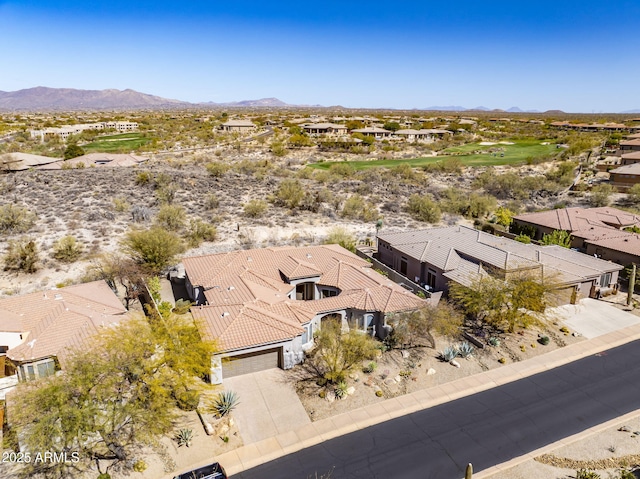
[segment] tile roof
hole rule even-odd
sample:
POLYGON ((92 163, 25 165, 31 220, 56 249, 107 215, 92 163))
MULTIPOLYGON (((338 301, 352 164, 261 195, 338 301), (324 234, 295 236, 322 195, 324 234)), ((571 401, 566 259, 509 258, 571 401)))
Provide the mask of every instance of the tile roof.
POLYGON ((443 270, 445 277, 467 285, 475 278, 486 273, 487 265, 503 271, 518 271, 542 268, 544 274, 560 284, 580 282, 597 277, 606 272, 621 270, 622 266, 575 251, 554 245, 550 246, 527 245, 507 238, 496 236, 463 226, 435 228, 394 233, 380 233, 377 238, 389 244, 398 251, 443 270))
POLYGON ((640 235, 620 229, 629 226, 640 225, 640 216, 614 208, 606 207, 585 209, 581 208, 567 208, 523 215, 519 215, 513 218, 554 229, 562 229, 568 231, 575 237, 582 238, 588 243, 631 254, 640 256, 640 235))
POLYGON ((426 302, 370 268, 371 264, 337 245, 301 247, 281 247, 238 251, 183 259, 185 270, 192 285, 203 287, 208 305, 191 309, 194 317, 204 322, 207 336, 219 339, 224 350, 234 350, 291 339, 304 333, 301 325, 309 322, 318 314, 347 309, 359 309, 367 311, 392 312, 422 307, 426 302), (289 295, 295 287, 286 281, 319 276, 318 285, 340 289, 338 296, 306 301, 291 300, 289 295))
POLYGON ((20 320, 20 330, 24 336, 24 342, 8 351, 8 356, 14 361, 26 361, 53 356, 64 357, 67 348, 80 346, 87 337, 97 332, 100 328, 116 324, 125 317, 126 309, 103 280, 56 289, 0 299, 0 331, 15 331, 17 321, 20 320))
POLYGON ((609 171, 610 174, 621 174, 636 175, 640 174, 640 163, 633 163, 618 167, 609 171))

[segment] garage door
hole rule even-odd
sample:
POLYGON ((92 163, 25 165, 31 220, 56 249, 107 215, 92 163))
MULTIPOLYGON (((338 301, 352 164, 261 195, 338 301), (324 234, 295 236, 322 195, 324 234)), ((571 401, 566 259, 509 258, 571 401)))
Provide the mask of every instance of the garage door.
POLYGON ((276 348, 267 350, 240 355, 224 359, 222 365, 223 378, 227 378, 240 375, 279 367, 279 360, 281 348, 276 348))

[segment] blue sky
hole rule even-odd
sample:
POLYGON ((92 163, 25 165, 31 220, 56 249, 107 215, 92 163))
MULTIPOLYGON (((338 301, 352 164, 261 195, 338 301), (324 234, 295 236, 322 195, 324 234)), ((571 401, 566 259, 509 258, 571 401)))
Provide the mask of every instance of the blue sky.
POLYGON ((357 107, 421 108, 437 105, 485 106, 490 108, 559 109, 569 112, 614 112, 640 108, 638 85, 640 77, 640 1, 545 0, 533 1, 512 0, 404 1, 248 1, 238 0, 128 1, 68 1, 0 0, 0 90, 9 91, 38 86, 90 89, 125 88, 185 101, 233 101, 274 96, 288 103, 334 105, 357 107))

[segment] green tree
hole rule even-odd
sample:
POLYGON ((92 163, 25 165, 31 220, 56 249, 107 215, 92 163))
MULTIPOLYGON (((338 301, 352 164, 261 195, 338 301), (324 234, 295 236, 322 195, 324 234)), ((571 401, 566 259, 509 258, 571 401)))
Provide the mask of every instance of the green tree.
POLYGON ((67 160, 75 158, 84 155, 85 153, 84 149, 75 143, 70 143, 67 147, 64 152, 64 159, 67 160))
POLYGON ((401 129, 401 125, 397 122, 393 121, 389 121, 384 124, 383 128, 390 131, 394 132, 401 129))
POLYGON ((184 228, 186 221, 186 212, 182 206, 167 204, 161 205, 161 207, 156 216, 155 221, 158 226, 170 231, 179 231, 184 228))
POLYGON ((463 322, 463 315, 449 303, 442 301, 436 306, 428 305, 421 309, 413 311, 396 313, 388 322, 393 328, 390 338, 391 342, 402 347, 426 346, 432 348, 436 348, 436 340, 434 334, 442 336, 453 337, 458 335, 463 322))
POLYGON ((629 201, 630 201, 636 205, 640 203, 640 183, 636 183, 638 184, 635 184, 626 191, 629 201))
POLYGON ((503 279, 489 275, 475 279, 469 287, 456 283, 450 283, 449 297, 468 315, 477 320, 481 320, 494 327, 512 332, 520 328, 527 328, 543 319, 547 306, 552 303, 553 289, 552 280, 542 280, 533 273, 511 273, 507 279, 503 279))
POLYGON ((7 234, 24 233, 30 229, 35 224, 35 214, 23 207, 11 204, 8 204, 0 206, 0 234, 7 234))
POLYGON ((73 263, 82 255, 83 249, 82 245, 78 243, 75 237, 68 235, 61 238, 53 244, 53 257, 58 260, 65 263, 73 263))
POLYGON ((145 270, 151 273, 158 274, 165 268, 174 262, 177 256, 184 251, 184 246, 180 238, 174 233, 156 226, 146 230, 133 230, 128 232, 121 243, 122 250, 145 270))
POLYGON ((600 207, 609 205, 611 201, 611 195, 615 192, 615 188, 609 184, 600 184, 592 188, 591 193, 589 200, 591 205, 595 207, 600 207))
POLYGON ((31 451, 79 452, 79 462, 30 462, 25 473, 68 478, 81 476, 91 463, 97 464, 100 471, 119 470, 128 471, 133 465, 134 456, 144 444, 157 439, 171 429, 175 415, 176 393, 186 387, 199 388, 203 384, 197 378, 208 371, 215 344, 201 340, 196 325, 191 321, 171 316, 153 326, 143 316, 124 320, 115 328, 105 328, 85 345, 68 356, 64 365, 64 374, 21 384, 10 412, 13 426, 18 429, 23 444, 31 451))
POLYGON ((556 245, 561 246, 565 248, 570 248, 571 244, 572 238, 569 232, 564 230, 555 230, 548 234, 544 234, 540 244, 547 245, 556 245))
POLYGON ((418 194, 414 194, 409 197, 407 209, 411 217, 417 220, 429 223, 438 223, 441 219, 441 212, 440 208, 430 195, 421 196, 418 194))
POLYGON ((356 193, 349 197, 344 204, 340 215, 345 218, 356 219, 367 222, 375 220, 379 215, 377 208, 371 202, 367 201, 360 195, 356 193))
POLYGON ((23 239, 9 241, 6 252, 4 256, 5 265, 3 269, 8 270, 21 271, 27 273, 35 273, 38 269, 38 265, 40 260, 38 248, 34 241, 28 238, 21 238, 23 239))
POLYGON ((325 320, 315 339, 316 345, 307 361, 308 366, 319 376, 332 383, 336 384, 345 380, 349 372, 359 365, 365 360, 374 358, 378 349, 376 341, 368 335, 352 329, 345 333, 342 332, 341 322, 335 320, 325 320))
POLYGON ((290 209, 294 209, 299 206, 303 200, 305 195, 305 191, 301 183, 295 179, 287 179, 282 181, 275 192, 274 201, 277 205, 286 207, 290 209))
POLYGON ((514 212, 505 207, 500 206, 495 212, 496 219, 496 223, 497 223, 508 228, 513 221, 514 212))
POLYGON ((327 237, 324 239, 323 244, 337 244, 350 251, 355 253, 356 247, 356 237, 345 228, 340 226, 336 226, 329 230, 327 237))
POLYGON ((217 178, 222 176, 229 170, 230 166, 228 164, 221 162, 216 161, 205 164, 205 167, 208 173, 212 176, 217 178))

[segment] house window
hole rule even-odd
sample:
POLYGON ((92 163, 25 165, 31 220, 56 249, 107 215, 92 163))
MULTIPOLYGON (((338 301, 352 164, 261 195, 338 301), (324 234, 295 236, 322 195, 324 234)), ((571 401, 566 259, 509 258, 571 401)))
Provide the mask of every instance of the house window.
POLYGON ((323 289, 321 292, 322 298, 332 297, 337 296, 337 291, 333 290, 323 289))
POLYGON ((408 274, 407 273, 407 267, 408 263, 407 262, 407 258, 403 257, 401 257, 400 266, 400 273, 404 275, 408 274))
POLYGON ((30 364, 28 365, 26 365, 26 378, 30 380, 31 380, 35 379, 34 366, 30 364))
POLYGON ((313 325, 311 322, 303 327, 304 331, 302 338, 302 343, 305 344, 309 342, 313 339, 313 325))
POLYGON ((296 300, 301 300, 305 301, 314 299, 314 283, 301 283, 296 286, 296 300))
POLYGON ((600 285, 604 287, 608 287, 611 281, 611 273, 606 273, 600 276, 600 285))
POLYGON ((428 269, 427 276, 426 286, 428 286, 430 290, 434 290, 435 289, 436 281, 436 274, 435 270, 432 269, 428 269))

